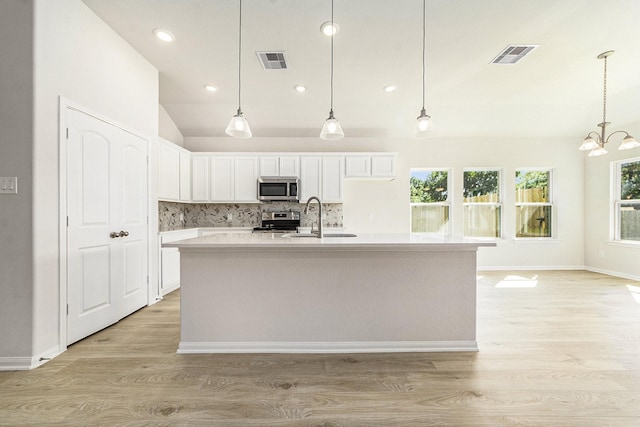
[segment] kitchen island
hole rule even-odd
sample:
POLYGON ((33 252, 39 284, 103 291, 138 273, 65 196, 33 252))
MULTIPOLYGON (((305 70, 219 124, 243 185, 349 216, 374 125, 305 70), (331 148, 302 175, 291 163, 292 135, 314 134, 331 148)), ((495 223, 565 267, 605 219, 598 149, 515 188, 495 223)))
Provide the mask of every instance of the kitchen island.
POLYGON ((169 243, 163 246, 180 248, 181 256, 181 337, 178 353, 357 352, 427 351, 477 351, 476 332, 476 253, 479 247, 496 245, 492 243, 457 239, 437 240, 406 234, 363 234, 356 237, 322 238, 286 237, 276 234, 235 234, 231 233, 206 236, 169 243))

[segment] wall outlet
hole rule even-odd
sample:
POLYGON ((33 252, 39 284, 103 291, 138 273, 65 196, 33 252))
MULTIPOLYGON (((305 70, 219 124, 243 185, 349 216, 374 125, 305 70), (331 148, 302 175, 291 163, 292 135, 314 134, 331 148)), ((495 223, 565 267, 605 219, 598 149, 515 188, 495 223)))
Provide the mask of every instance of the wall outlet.
POLYGON ((232 213, 228 213, 226 218, 227 222, 232 222, 233 217, 232 213))
POLYGON ((601 258, 605 258, 605 251, 602 251, 602 250, 598 252, 598 256, 601 258))
POLYGON ((0 194, 17 194, 17 177, 0 177, 0 194))
POLYGON ((184 222, 184 213, 180 213, 179 216, 179 220, 180 222, 184 222))
POLYGON ((369 221, 373 221, 374 219, 374 214, 373 212, 369 212, 368 215, 368 217, 369 221))

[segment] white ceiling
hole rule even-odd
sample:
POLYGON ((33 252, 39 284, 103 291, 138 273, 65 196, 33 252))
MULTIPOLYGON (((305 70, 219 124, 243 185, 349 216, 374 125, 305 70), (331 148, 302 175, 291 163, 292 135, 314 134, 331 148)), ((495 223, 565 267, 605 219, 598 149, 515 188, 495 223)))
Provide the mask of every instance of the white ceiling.
MULTIPOLYGON (((433 119, 435 135, 442 137, 563 137, 581 139, 601 121, 603 62, 595 57, 605 50, 616 50, 608 64, 608 118, 614 129, 640 120, 640 0, 427 0, 426 109, 433 119), (516 65, 489 65, 490 61, 509 44, 536 44, 541 46, 516 65)), ((160 102, 185 136, 224 136, 224 129, 237 108, 238 0, 83 0, 86 4, 160 71, 160 102), (177 39, 169 45, 156 39, 151 30, 159 27, 169 29, 177 39), (206 83, 219 87, 218 93, 209 93, 202 88, 206 83)), ((348 137, 407 137, 421 108, 422 0, 335 0, 334 20, 341 28, 335 39, 334 111, 348 137), (390 95, 381 90, 388 82, 398 84, 398 90, 390 95)), ((319 32, 321 23, 330 20, 331 0, 247 0, 243 2, 242 108, 255 136, 318 136, 329 109, 330 39, 319 32), (263 71, 255 51, 285 50, 291 69, 263 71), (297 94, 292 87, 301 82, 308 87, 307 93, 297 94)))

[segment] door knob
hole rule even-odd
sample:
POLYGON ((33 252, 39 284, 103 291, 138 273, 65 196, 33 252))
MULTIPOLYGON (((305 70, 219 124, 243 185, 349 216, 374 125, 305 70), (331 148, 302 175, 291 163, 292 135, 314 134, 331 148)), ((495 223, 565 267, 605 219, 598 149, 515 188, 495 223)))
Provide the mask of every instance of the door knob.
POLYGON ((125 231, 120 231, 119 236, 120 237, 125 237, 129 235, 129 232, 125 231))
POLYGON ((114 238, 120 237, 120 234, 116 232, 112 232, 108 235, 113 239, 114 238))

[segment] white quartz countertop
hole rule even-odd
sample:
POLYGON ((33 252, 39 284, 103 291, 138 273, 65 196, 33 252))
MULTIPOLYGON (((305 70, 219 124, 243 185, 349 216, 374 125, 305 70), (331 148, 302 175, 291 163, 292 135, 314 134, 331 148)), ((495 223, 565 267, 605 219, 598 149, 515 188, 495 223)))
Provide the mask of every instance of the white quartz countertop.
POLYGON ((231 233, 215 234, 163 244, 163 247, 176 247, 183 251, 201 251, 222 249, 229 250, 260 250, 265 249, 296 250, 321 250, 325 249, 360 250, 402 250, 431 251, 464 251, 475 250, 479 247, 494 247, 496 243, 487 241, 457 238, 440 239, 405 233, 365 233, 359 234, 355 237, 325 237, 321 239, 314 237, 284 237, 280 234, 264 233, 231 233))

